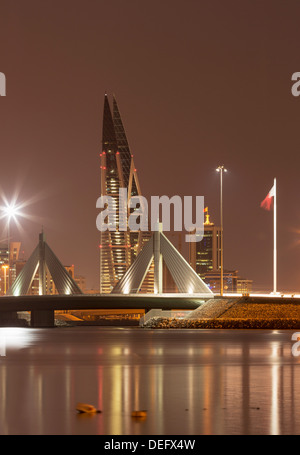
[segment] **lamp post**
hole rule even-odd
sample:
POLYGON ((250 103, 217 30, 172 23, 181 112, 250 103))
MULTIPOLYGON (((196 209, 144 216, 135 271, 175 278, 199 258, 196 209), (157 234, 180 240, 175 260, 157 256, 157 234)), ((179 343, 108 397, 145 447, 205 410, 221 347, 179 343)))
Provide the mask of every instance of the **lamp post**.
POLYGON ((223 173, 228 171, 225 169, 224 165, 221 165, 216 169, 218 173, 219 171, 220 177, 220 212, 221 242, 221 250, 220 279, 220 295, 223 296, 223 173))

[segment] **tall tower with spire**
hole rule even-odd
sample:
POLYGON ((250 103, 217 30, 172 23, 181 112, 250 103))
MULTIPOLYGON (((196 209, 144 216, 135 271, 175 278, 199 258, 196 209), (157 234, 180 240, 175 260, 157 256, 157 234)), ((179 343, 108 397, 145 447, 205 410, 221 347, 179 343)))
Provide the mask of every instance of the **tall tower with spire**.
MULTIPOLYGON (((100 233, 100 293, 110 293, 132 263, 147 238, 147 234, 140 231, 119 231, 119 188, 126 188, 128 200, 133 196, 141 195, 140 187, 132 153, 131 153, 121 117, 115 97, 113 95, 113 110, 111 110, 107 94, 105 94, 104 103, 102 139, 102 152, 100 153, 101 185, 101 196, 107 195, 112 197, 115 201, 114 208, 114 213, 110 215, 115 219, 117 226, 116 231, 106 231, 100 233)), ((146 283, 145 292, 151 291, 151 277, 146 283)), ((127 220, 129 213, 127 212, 127 220)))

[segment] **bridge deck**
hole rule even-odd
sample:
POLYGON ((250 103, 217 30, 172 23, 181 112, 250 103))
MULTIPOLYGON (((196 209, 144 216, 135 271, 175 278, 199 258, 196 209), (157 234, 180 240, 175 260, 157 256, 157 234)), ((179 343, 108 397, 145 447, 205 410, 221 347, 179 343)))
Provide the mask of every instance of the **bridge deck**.
MULTIPOLYGON (((152 309, 173 310, 194 310, 211 298, 210 297, 193 295, 193 296, 173 294, 155 295, 118 295, 114 294, 102 295, 46 295, 6 296, 0 297, 0 326, 7 323, 17 312, 27 311, 31 313, 31 327, 54 326, 54 311, 79 310, 116 309, 144 309, 146 312, 152 309)), ((277 305, 290 303, 300 305, 300 297, 291 297, 255 296, 246 297, 236 296, 237 303, 264 303, 268 304, 272 303, 277 305)), ((232 296, 222 298, 232 300, 232 296)), ((218 299, 219 295, 213 298, 218 299)))
POLYGON ((0 311, 22 311, 45 310, 56 310, 111 309, 142 309, 149 310, 154 308, 161 309, 194 309, 204 302, 205 298, 201 296, 172 296, 168 295, 164 296, 134 295, 92 295, 85 294, 81 295, 47 295, 5 296, 0 298, 0 311))

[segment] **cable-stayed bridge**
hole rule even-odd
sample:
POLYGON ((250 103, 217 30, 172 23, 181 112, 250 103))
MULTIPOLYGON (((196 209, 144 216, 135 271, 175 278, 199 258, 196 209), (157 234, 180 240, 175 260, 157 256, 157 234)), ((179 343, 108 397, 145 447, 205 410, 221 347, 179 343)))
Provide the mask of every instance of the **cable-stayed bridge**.
POLYGON ((143 309, 147 311, 153 309, 172 310, 192 310, 198 307, 204 300, 213 296, 211 291, 182 256, 160 230, 153 234, 152 238, 147 242, 135 260, 110 294, 92 295, 84 294, 62 264, 46 242, 44 233, 40 233, 38 244, 27 262, 6 295, 0 301, 0 324, 6 322, 19 312, 26 311, 31 312, 31 325, 37 327, 54 326, 54 311, 74 310, 119 309, 143 309), (163 271, 162 264, 164 260, 180 292, 173 294, 162 294, 163 271), (154 294, 139 294, 139 290, 152 262, 154 262, 154 294), (47 295, 46 282, 46 269, 50 272, 58 294, 54 295, 47 295), (34 278, 38 274, 39 283, 39 295, 28 295, 34 278))

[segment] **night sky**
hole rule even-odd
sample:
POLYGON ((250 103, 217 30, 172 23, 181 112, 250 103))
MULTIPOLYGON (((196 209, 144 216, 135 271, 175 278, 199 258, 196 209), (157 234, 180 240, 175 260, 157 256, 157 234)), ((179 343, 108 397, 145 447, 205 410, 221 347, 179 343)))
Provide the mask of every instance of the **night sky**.
MULTIPOLYGON (((18 202, 31 201, 24 211, 33 218, 21 220, 22 230, 12 224, 12 240, 21 240, 27 259, 37 244, 42 225, 50 246, 65 265, 74 264, 76 274, 86 275, 88 287, 97 288, 99 284, 99 233, 96 228, 96 201, 100 194, 100 160, 104 93, 115 94, 135 161, 143 194, 148 198, 152 195, 203 195, 213 222, 219 223, 219 176, 215 169, 222 163, 229 170, 224 179, 224 265, 226 269, 237 270, 242 277, 254 280, 254 290, 272 290, 272 214, 259 207, 277 177, 278 199, 278 290, 300 291, 300 99, 291 95, 292 74, 300 70, 299 26, 300 4, 298 0, 221 0, 217 1, 187 0, 0 0, 0 70, 7 78, 7 97, 0 97, 0 188, 9 200, 19 191, 18 202)), ((0 230, 5 241, 5 225, 2 219, 0 230)))

